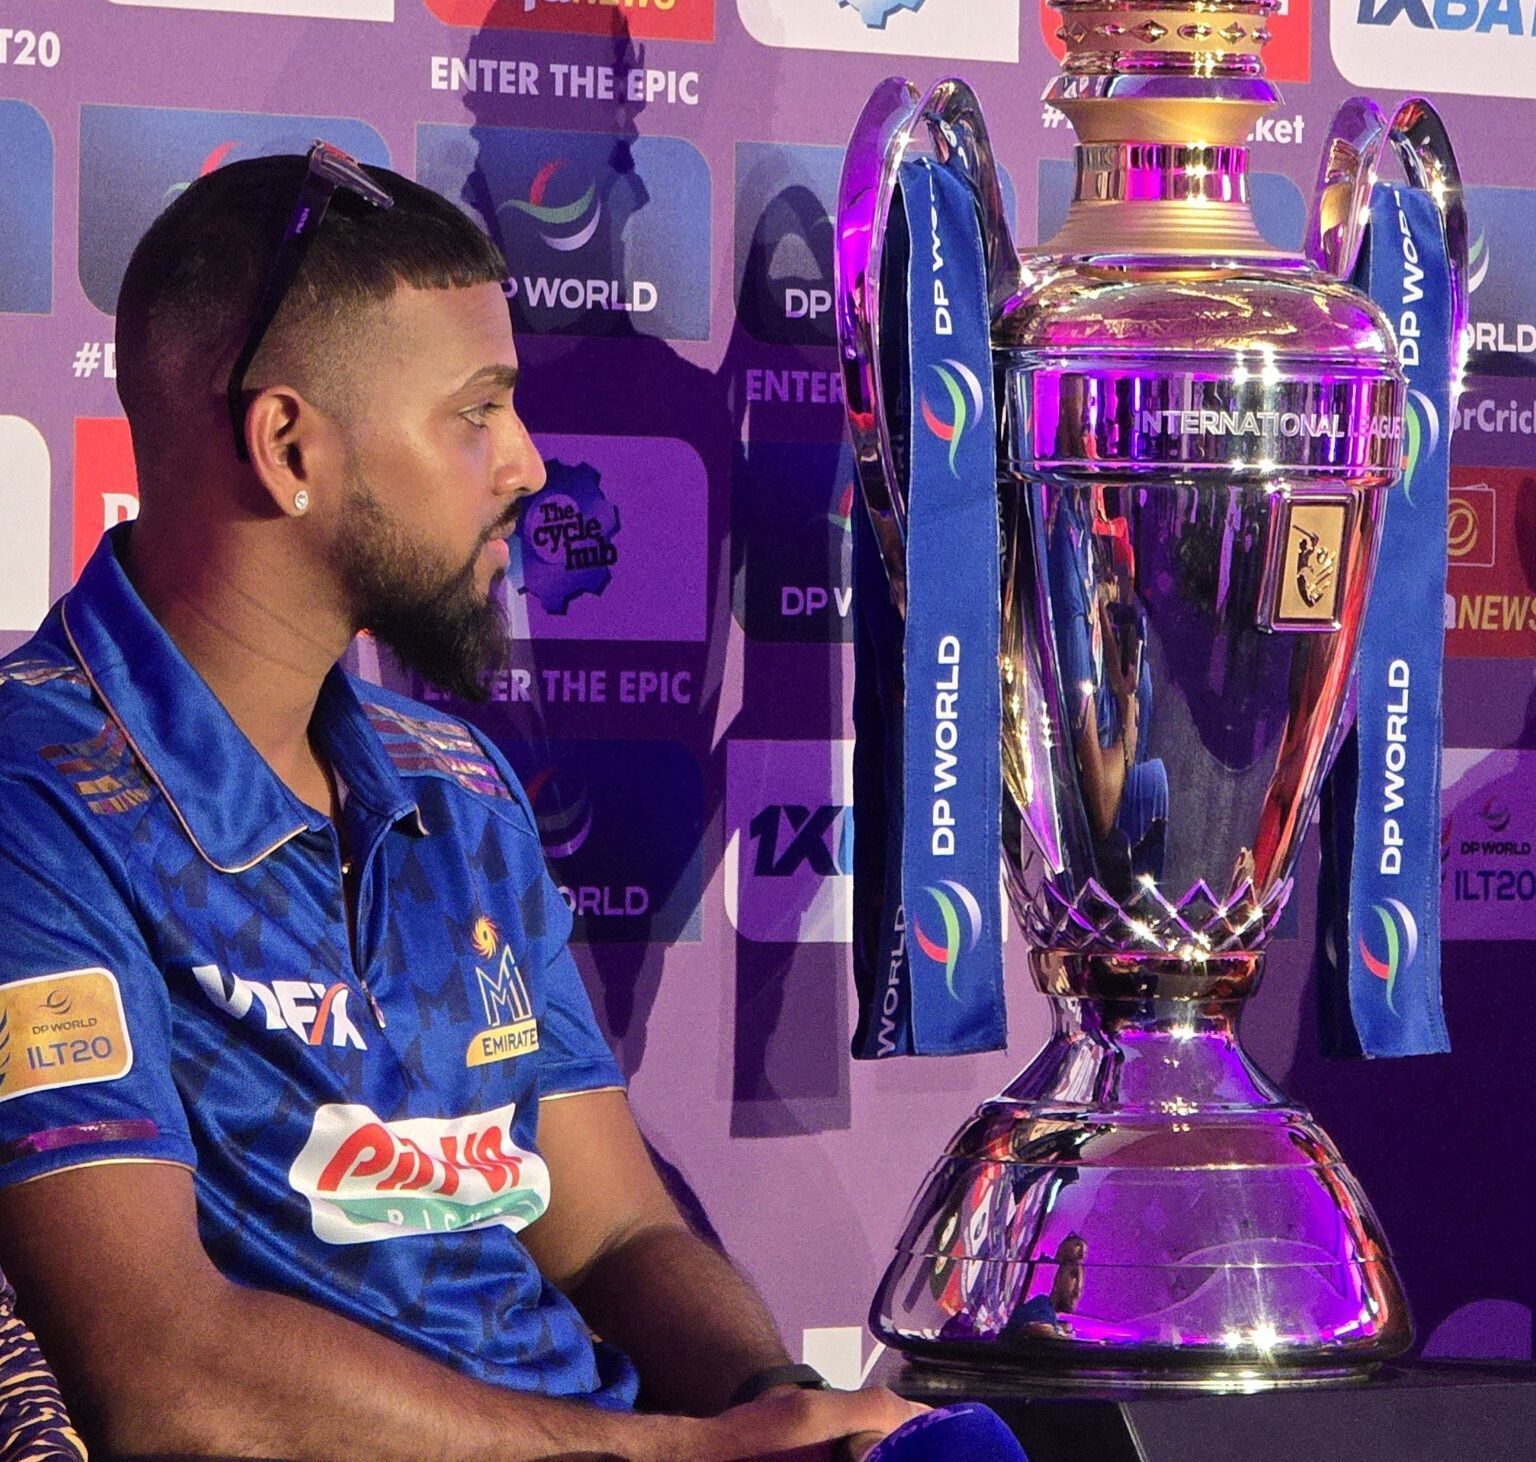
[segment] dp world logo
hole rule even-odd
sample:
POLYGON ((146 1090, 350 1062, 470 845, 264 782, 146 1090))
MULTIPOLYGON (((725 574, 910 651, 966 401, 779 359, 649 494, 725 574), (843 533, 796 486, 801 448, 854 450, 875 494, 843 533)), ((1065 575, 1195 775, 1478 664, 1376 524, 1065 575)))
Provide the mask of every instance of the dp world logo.
POLYGON ((982 930, 982 914, 978 901, 965 886, 954 880, 944 880, 939 887, 927 886, 924 891, 931 899, 937 911, 942 940, 933 936, 933 913, 929 913, 926 929, 921 915, 913 917, 912 928, 914 942, 929 959, 944 967, 946 986, 952 996, 958 997, 954 983, 955 970, 960 955, 974 950, 982 930))
POLYGON ((1488 247, 1486 229, 1479 229, 1469 248, 1468 255, 1468 293, 1475 293, 1481 286, 1487 277, 1491 260, 1491 253, 1488 247))
POLYGON ((234 160, 281 154, 304 154, 315 138, 322 136, 364 162, 388 166, 390 156, 375 129, 352 119, 88 104, 81 108, 79 276, 88 299, 106 314, 114 313, 122 275, 134 245, 161 210, 194 180, 234 160))
POLYGON ((560 859, 574 855, 586 844, 593 827, 593 806, 585 784, 572 789, 567 778, 563 780, 552 763, 539 770, 524 786, 533 810, 543 851, 549 858, 560 859))
POLYGON ((497 209, 498 218, 510 211, 528 217, 546 246, 561 252, 575 252, 588 243, 596 233, 602 218, 602 209, 595 182, 589 180, 584 191, 566 201, 558 201, 576 192, 580 185, 560 176, 569 172, 570 162, 564 158, 551 161, 541 168, 532 181, 526 199, 511 198, 497 209))
POLYGON ((1419 939, 1417 924, 1410 910, 1396 898, 1387 898, 1384 902, 1372 905, 1372 911, 1380 924, 1380 955, 1373 951, 1374 937, 1368 941, 1365 932, 1360 935, 1358 945, 1363 962, 1371 974, 1385 983, 1387 1007, 1397 1014, 1394 1002, 1395 985, 1399 974, 1413 967, 1418 951, 1419 939))
POLYGON ((1484 803, 1478 814, 1492 833, 1499 834, 1507 830, 1511 819, 1511 814, 1507 803, 1497 796, 1490 796, 1484 803))
POLYGON ((1408 501, 1412 505, 1411 493, 1417 468, 1422 459, 1433 458, 1438 449, 1442 430, 1439 413, 1433 401, 1422 391, 1411 388, 1405 414, 1404 491, 1408 501))
POLYGON ((981 383, 975 372, 959 360, 950 358, 930 368, 944 391, 936 408, 926 391, 921 394, 922 417, 929 432, 948 447, 948 464, 952 475, 958 477, 957 454, 965 433, 975 428, 983 413, 983 397, 981 383))

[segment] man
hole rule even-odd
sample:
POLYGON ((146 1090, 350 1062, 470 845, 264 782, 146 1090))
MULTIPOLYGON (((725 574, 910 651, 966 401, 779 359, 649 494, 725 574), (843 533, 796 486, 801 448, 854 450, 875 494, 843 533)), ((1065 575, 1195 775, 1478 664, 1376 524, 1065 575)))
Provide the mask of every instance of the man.
POLYGON ((129 263, 118 306, 119 388, 134 438, 142 514, 110 535, 32 641, 0 665, 0 1253, 85 1434, 114 1451, 306 1458, 722 1458, 871 1444, 917 1410, 887 1393, 806 1391, 761 1302, 719 1253, 688 1230, 656 1177, 566 947, 570 916, 544 870, 527 801, 499 753, 462 722, 345 677, 334 662, 363 628, 444 687, 470 695, 506 652, 493 596, 507 562, 503 540, 544 469, 513 404, 517 364, 496 250, 454 206, 405 179, 318 148, 309 157, 238 162, 192 184, 151 227, 129 263))

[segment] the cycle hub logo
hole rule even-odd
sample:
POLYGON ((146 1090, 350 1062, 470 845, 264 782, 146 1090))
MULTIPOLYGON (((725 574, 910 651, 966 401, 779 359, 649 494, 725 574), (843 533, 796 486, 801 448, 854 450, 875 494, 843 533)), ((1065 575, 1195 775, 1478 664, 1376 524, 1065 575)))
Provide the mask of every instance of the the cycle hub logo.
POLYGON ((958 477, 957 456, 963 437, 980 422, 984 412, 982 385, 977 375, 969 366, 957 359, 949 358, 930 367, 939 384, 933 393, 939 398, 937 407, 926 389, 921 395, 921 414, 927 430, 948 448, 948 463, 951 474, 958 477))
POLYGON ((168 202, 203 173, 238 159, 280 154, 303 154, 320 135, 366 163, 388 165, 389 157, 381 137, 368 125, 347 119, 90 105, 81 108, 81 171, 79 273, 83 290, 100 311, 114 314, 119 286, 134 245, 168 202))
POLYGON ((925 0, 837 0, 838 4, 856 11, 866 26, 883 29, 891 15, 900 10, 914 11, 920 9, 925 0))
POLYGON ((691 143, 672 137, 621 138, 606 134, 421 124, 417 130, 420 181, 477 212, 512 266, 511 306, 517 327, 536 333, 609 336, 641 335, 670 339, 707 339, 709 331, 711 179, 707 162, 691 143))
POLYGON ((1368 971, 1385 984, 1385 997, 1389 1009, 1397 1013, 1394 1001, 1395 987, 1399 975, 1412 968, 1419 950, 1419 934, 1413 913, 1399 900, 1391 897, 1371 906, 1380 928, 1361 932, 1358 939, 1359 953, 1368 971))
POLYGON ((738 143, 736 150, 735 246, 735 288, 738 318, 751 335, 767 344, 836 346, 833 306, 833 221, 842 152, 839 148, 762 143, 738 143))
POLYGON ((1330 38, 1335 64, 1348 81, 1367 86, 1389 86, 1395 90, 1425 88, 1483 96, 1536 97, 1536 68, 1530 60, 1530 38, 1536 28, 1536 0, 1336 0, 1330 7, 1330 38))
POLYGON ((620 555, 615 540, 620 528, 618 509, 604 494, 596 471, 586 463, 569 466, 558 461, 549 461, 547 485, 524 506, 513 540, 512 580, 520 592, 533 595, 547 612, 564 614, 573 599, 582 594, 599 595, 607 588, 620 555))
POLYGON ((53 141, 46 122, 36 110, 22 101, 0 99, 0 261, 0 313, 48 313, 52 300, 53 141))
POLYGON ((952 996, 957 996, 954 980, 959 957, 975 948, 983 929, 983 917, 979 902, 967 887, 954 880, 943 880, 941 886, 927 886, 924 891, 933 906, 915 911, 911 920, 913 943, 931 960, 944 968, 946 987, 952 996))

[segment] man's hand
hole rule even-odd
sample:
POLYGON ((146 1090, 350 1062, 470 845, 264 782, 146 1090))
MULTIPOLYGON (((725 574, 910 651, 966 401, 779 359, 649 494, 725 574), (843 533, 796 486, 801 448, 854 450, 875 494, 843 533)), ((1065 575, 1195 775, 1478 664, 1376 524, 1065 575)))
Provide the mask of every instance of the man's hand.
POLYGON ((855 1391, 777 1390, 704 1423, 718 1432, 721 1450, 699 1455, 697 1462, 814 1462, 859 1462, 883 1437, 928 1408, 904 1400, 885 1388, 873 1387, 855 1391))

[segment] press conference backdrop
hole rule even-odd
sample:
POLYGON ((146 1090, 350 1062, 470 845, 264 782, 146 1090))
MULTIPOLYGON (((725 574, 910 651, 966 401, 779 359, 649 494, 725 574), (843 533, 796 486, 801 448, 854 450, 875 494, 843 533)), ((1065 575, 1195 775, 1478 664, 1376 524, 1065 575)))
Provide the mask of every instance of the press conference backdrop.
MULTIPOLYGON (((850 1065, 849 527, 856 506, 833 343, 831 210, 842 146, 868 90, 893 71, 925 84, 953 70, 970 79, 986 103, 1022 240, 1048 236, 1066 210, 1071 134, 1060 114, 1036 101, 1053 71, 1055 16, 1038 0, 3 0, 0 25, 0 652, 17 645, 74 577, 104 528, 136 512, 134 462, 114 387, 113 306, 132 241, 179 189, 222 163, 328 139, 456 197, 499 239, 511 263, 525 377, 521 405, 549 463, 550 488, 522 524, 508 596, 519 647, 486 706, 456 707, 499 741, 527 784, 555 873, 575 911, 576 953, 657 1154, 695 1214, 759 1280, 793 1344, 845 1383, 870 1364, 865 1308, 916 1184, 960 1119, 1014 1074, 1047 1028, 1016 934, 1008 944, 1011 1049, 985 1058, 850 1065)), ((1536 5, 1530 0, 1288 0, 1268 56, 1286 103, 1252 138, 1259 222, 1275 243, 1297 246, 1324 129, 1342 97, 1369 86, 1385 101, 1421 89, 1440 99, 1470 184, 1474 353, 1453 447, 1442 856, 1451 1057, 1333 1066, 1317 1059, 1311 971, 1314 853, 1249 1024, 1254 1053, 1334 1134, 1383 1215, 1430 1353, 1530 1356, 1536 1280, 1529 1209, 1529 1032, 1536 1022, 1536 299, 1536 5)), ((361 645, 363 670, 426 696, 361 645)))

